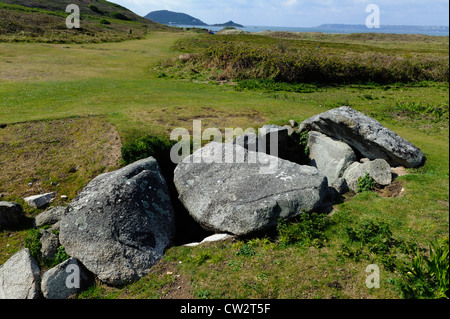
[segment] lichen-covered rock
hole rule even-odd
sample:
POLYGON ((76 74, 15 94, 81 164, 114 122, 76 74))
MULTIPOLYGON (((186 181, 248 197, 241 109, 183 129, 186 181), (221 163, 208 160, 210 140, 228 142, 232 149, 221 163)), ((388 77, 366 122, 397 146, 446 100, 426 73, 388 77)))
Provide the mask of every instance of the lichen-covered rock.
POLYGON ((118 285, 137 280, 148 273, 150 269, 163 255, 165 249, 170 245, 174 235, 174 214, 166 183, 160 171, 157 161, 153 158, 148 158, 139 161, 117 171, 103 174, 95 178, 69 205, 60 223, 60 241, 69 255, 79 260, 88 270, 97 275, 100 280, 111 285, 118 285))

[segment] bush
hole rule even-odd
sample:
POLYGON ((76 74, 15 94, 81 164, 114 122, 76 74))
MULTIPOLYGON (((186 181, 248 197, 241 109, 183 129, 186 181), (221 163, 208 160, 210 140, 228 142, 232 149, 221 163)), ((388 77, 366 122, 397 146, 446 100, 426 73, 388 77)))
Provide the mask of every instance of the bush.
POLYGON ((367 174, 363 177, 358 178, 357 187, 357 193, 359 193, 373 190, 376 186, 376 184, 372 177, 371 177, 369 173, 365 173, 367 174))
POLYGON ((130 164, 139 160, 152 156, 157 159, 160 165, 163 165, 164 163, 171 162, 170 157, 170 151, 174 143, 166 138, 147 135, 136 140, 122 147, 121 154, 122 152, 122 158, 125 164, 130 164))
POLYGON ((109 21, 105 19, 102 19, 98 22, 101 24, 109 25, 112 23, 110 22, 109 21))
POLYGON ((131 19, 122 13, 116 12, 112 12, 111 15, 112 18, 126 21, 131 21, 131 19))
POLYGON ((277 227, 279 239, 279 243, 283 246, 302 244, 312 245, 318 247, 324 246, 326 239, 324 232, 331 225, 331 221, 325 214, 310 213, 312 214, 304 213, 294 222, 288 222, 280 220, 277 227))
POLYGON ((94 12, 99 14, 103 14, 103 13, 96 5, 90 4, 89 6, 88 4, 88 8, 92 10, 94 12))

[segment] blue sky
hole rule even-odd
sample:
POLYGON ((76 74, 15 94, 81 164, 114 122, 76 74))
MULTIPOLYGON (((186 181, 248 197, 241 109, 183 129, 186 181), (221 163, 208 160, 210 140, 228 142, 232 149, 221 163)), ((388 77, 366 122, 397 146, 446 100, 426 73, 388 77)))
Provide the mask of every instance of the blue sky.
POLYGON ((368 14, 365 9, 370 4, 377 4, 381 11, 381 25, 449 25, 449 0, 324 0, 317 0, 313 1, 303 0, 203 0, 109 0, 127 7, 141 16, 156 10, 166 10, 187 13, 209 24, 225 22, 231 20, 244 25, 267 26, 300 27, 310 27, 328 23, 349 24, 364 24, 368 14))

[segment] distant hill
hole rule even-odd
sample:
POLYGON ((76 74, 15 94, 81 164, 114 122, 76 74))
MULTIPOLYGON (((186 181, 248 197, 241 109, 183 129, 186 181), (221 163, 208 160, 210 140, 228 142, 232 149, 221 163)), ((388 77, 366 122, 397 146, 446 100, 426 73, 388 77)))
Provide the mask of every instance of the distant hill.
POLYGON ((204 26, 208 25, 202 21, 187 14, 183 13, 179 13, 166 10, 162 10, 156 11, 151 12, 144 17, 148 19, 162 24, 171 25, 187 25, 204 26))
POLYGON ((50 1, 36 0, 0 0, 0 42, 32 41, 39 42, 64 43, 75 42, 79 43, 88 42, 118 41, 141 38, 149 31, 156 30, 166 30, 171 28, 146 19, 119 5, 105 0, 54 0, 50 1), (79 6, 81 15, 81 29, 67 29, 66 20, 69 14, 64 11, 69 4, 75 4, 79 6))
POLYGON ((238 24, 232 21, 227 22, 222 24, 214 24, 210 26, 223 27, 234 27, 243 28, 244 26, 240 24, 238 24))
POLYGON ((199 19, 196 18, 184 13, 179 13, 166 10, 155 11, 151 12, 144 17, 148 19, 162 24, 169 25, 181 25, 204 26, 229 27, 245 27, 232 21, 221 24, 215 24, 209 25, 199 19))

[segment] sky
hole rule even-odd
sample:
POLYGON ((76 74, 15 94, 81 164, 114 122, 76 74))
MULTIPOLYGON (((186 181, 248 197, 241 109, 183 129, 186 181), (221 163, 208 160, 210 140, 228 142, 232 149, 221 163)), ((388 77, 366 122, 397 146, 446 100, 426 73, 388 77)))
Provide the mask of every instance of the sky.
POLYGON ((142 16, 157 10, 167 10, 186 13, 209 24, 222 23, 232 20, 246 26, 312 27, 324 24, 365 24, 366 19, 370 13, 366 13, 366 7, 370 4, 377 4, 380 9, 380 19, 381 25, 440 25, 449 26, 449 0, 317 0, 202 0, 110 0, 127 8, 142 16))

